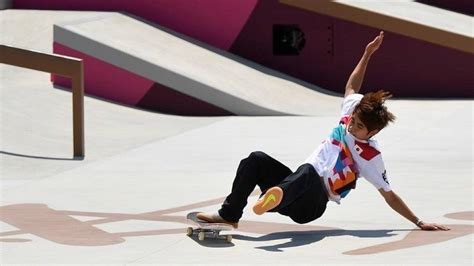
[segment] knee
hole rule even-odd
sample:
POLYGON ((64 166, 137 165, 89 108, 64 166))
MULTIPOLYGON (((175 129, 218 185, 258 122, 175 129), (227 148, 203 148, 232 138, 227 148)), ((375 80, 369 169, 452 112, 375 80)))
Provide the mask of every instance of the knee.
MULTIPOLYGON (((239 167, 237 171, 238 174, 242 174, 245 168, 245 170, 246 174, 248 170, 257 171, 259 167, 268 155, 263 152, 259 151, 257 151, 250 153, 250 155, 246 158, 242 159, 239 165, 239 167)), ((255 173, 255 171, 253 175, 254 177, 255 173)))
POLYGON ((318 218, 299 217, 290 217, 293 221, 299 224, 305 224, 313 221, 318 218))
POLYGON ((261 151, 255 151, 251 153, 250 154, 248 157, 249 159, 254 160, 261 160, 267 158, 268 156, 267 154, 261 151))
POLYGON ((299 224, 305 224, 313 221, 321 217, 324 212, 324 209, 321 213, 321 211, 317 211, 312 213, 309 215, 302 215, 290 216, 291 219, 295 222, 299 224))

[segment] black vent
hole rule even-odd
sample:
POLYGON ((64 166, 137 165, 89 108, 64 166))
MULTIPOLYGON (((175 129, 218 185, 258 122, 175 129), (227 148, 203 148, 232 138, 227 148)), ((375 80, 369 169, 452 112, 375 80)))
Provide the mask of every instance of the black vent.
POLYGON ((298 55, 303 48, 306 42, 304 32, 300 29, 298 25, 273 25, 273 55, 298 55))

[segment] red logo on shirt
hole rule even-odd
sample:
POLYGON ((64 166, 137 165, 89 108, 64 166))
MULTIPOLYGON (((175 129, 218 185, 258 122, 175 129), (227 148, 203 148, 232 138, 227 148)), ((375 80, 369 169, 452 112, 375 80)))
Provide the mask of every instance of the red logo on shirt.
POLYGON ((369 143, 360 142, 356 140, 355 141, 355 148, 358 154, 364 159, 368 161, 372 159, 377 156, 377 155, 381 153, 376 149, 368 144, 369 143))
POLYGON ((341 124, 348 125, 351 118, 351 116, 344 116, 340 119, 339 124, 341 124))

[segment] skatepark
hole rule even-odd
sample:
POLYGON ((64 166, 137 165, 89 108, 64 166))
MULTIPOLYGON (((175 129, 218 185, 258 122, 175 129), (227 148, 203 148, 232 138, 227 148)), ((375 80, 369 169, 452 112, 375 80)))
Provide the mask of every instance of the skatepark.
MULTIPOLYGON (((114 72, 119 65, 128 73, 116 76, 117 98, 106 99, 107 90, 87 92, 87 86, 97 88, 98 78, 87 80, 84 101, 84 124, 85 156, 73 156, 72 97, 63 80, 48 73, 0 63, 1 115, 0 162, 0 265, 32 265, 97 264, 110 265, 223 264, 394 265, 472 265, 473 261, 473 114, 473 97, 445 98, 398 98, 388 101, 387 106, 397 117, 397 121, 376 136, 382 147, 391 186, 422 220, 450 226, 450 231, 422 231, 391 209, 376 190, 364 179, 340 206, 330 202, 324 216, 306 225, 296 224, 287 217, 272 213, 259 216, 252 213, 250 206, 258 199, 259 190, 252 195, 238 229, 224 233, 233 235, 232 243, 210 239, 202 241, 186 235, 186 214, 195 211, 216 211, 229 191, 239 162, 253 151, 264 151, 295 170, 328 134, 339 118, 342 95, 313 84, 250 61, 187 39, 173 31, 155 30, 131 16, 115 12, 23 10, 9 9, 0 11, 1 44, 51 54, 53 49, 88 54, 99 70, 114 72), (193 116, 148 110, 140 99, 156 83, 197 99, 186 112, 210 110, 221 114, 193 116), (184 52, 163 51, 142 39, 131 39, 124 35, 128 31, 141 35, 152 36, 157 42, 173 43, 165 49, 178 49, 184 52), (128 94, 121 80, 125 76, 136 80, 136 95, 128 94), (220 74, 223 68, 234 75, 220 74), (179 65, 171 63, 181 57, 179 65)), ((166 111, 178 108, 170 105, 166 111)))

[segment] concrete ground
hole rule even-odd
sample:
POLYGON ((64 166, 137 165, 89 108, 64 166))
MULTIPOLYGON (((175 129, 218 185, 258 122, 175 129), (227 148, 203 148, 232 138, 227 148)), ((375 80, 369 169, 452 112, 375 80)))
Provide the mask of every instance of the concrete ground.
MULTIPOLYGON (((85 101, 86 156, 84 160, 73 160, 72 155, 71 93, 52 87, 48 74, 1 64, 0 69, 1 128, 0 149, 1 170, 0 223, 0 264, 92 264, 125 265, 154 264, 331 264, 472 265, 473 235, 473 100, 392 100, 387 105, 397 116, 397 122, 379 134, 389 179, 393 188, 419 217, 425 220, 445 224, 452 228, 446 232, 423 232, 391 210, 368 182, 361 180, 357 188, 339 205, 330 202, 324 217, 305 225, 294 224, 289 218, 275 214, 255 215, 247 208, 238 230, 230 232, 235 237, 231 244, 221 241, 206 240, 202 242, 185 235, 187 223, 184 217, 190 211, 215 211, 229 191, 239 161, 253 150, 263 150, 295 170, 338 122, 339 106, 335 103, 333 115, 302 117, 181 117, 147 112, 88 97, 85 101)), ((51 52, 52 26, 56 22, 88 16, 88 12, 0 11, 1 43, 47 52, 51 52)), ((256 199, 255 195, 248 200, 251 205, 256 199)))

